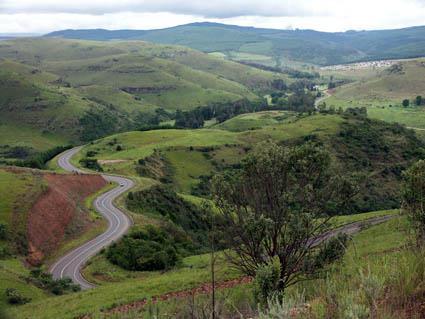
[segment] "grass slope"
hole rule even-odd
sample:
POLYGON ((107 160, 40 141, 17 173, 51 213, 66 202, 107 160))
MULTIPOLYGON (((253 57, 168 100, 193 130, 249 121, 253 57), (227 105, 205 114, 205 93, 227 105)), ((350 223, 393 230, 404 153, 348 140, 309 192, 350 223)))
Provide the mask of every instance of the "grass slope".
MULTIPOLYGON (((86 275, 102 285, 96 289, 69 295, 45 299, 10 310, 13 316, 21 318, 73 318, 87 314, 91 314, 94 318, 101 317, 102 311, 121 304, 143 299, 173 291, 179 291, 192 288, 209 280, 209 254, 185 258, 180 268, 161 274, 156 272, 144 273, 129 273, 107 263, 103 256, 96 257, 94 262, 86 268, 86 275), (112 283, 105 283, 102 279, 112 280, 112 283)), ((369 264, 373 265, 373 271, 379 271, 382 260, 395 257, 393 251, 402 246, 406 241, 405 231, 406 223, 401 218, 384 224, 372 227, 355 236, 353 242, 350 246, 341 272, 336 271, 329 277, 333 280, 344 280, 348 283, 354 283, 359 267, 365 267, 369 264), (353 260, 361 261, 354 266, 353 260)), ((240 276, 237 272, 229 271, 224 260, 219 256, 217 263, 217 280, 223 280, 240 276)), ((304 284, 309 297, 319 293, 324 290, 322 279, 304 284)), ((181 303, 176 303, 172 301, 159 303, 160 309, 171 307, 167 312, 172 314, 176 309, 181 308, 181 303)), ((251 290, 251 285, 232 288, 232 290, 246 289, 251 290)), ((227 292, 226 299, 231 295, 227 292)))
POLYGON ((270 88, 272 80, 278 77, 276 74, 228 61, 186 48, 177 46, 151 44, 139 41, 106 43, 44 38, 27 38, 0 42, 0 130, 6 134, 1 134, 0 143, 4 144, 17 145, 17 134, 24 144, 30 144, 39 150, 52 144, 56 145, 71 141, 78 142, 83 136, 87 128, 92 130, 96 127, 95 137, 104 136, 114 132, 128 130, 140 126, 139 121, 144 120, 139 115, 153 114, 155 109, 162 108, 172 112, 178 109, 187 110, 213 103, 224 103, 244 99, 258 99, 262 94, 262 90, 270 88), (88 113, 92 114, 87 125, 79 121, 88 113))
POLYGON ((388 69, 382 70, 373 76, 338 88, 332 95, 332 97, 325 99, 327 106, 340 107, 367 107, 369 117, 390 122, 398 122, 409 127, 425 128, 425 106, 416 107, 412 105, 415 98, 420 95, 425 96, 425 59, 419 59, 417 60, 399 62, 402 70, 398 72, 392 72, 388 69), (411 106, 407 108, 401 106, 403 99, 411 99, 411 106))

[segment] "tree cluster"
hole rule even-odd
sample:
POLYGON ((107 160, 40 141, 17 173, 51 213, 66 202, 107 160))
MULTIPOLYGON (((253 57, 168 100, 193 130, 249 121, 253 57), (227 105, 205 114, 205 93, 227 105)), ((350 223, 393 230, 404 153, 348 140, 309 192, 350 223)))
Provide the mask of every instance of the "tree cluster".
POLYGON ((216 104, 200 107, 190 111, 177 111, 175 117, 175 128, 199 128, 203 127, 205 121, 216 118, 218 122, 223 122, 239 114, 256 112, 268 109, 267 101, 263 100, 252 101, 245 99, 227 103, 216 104))

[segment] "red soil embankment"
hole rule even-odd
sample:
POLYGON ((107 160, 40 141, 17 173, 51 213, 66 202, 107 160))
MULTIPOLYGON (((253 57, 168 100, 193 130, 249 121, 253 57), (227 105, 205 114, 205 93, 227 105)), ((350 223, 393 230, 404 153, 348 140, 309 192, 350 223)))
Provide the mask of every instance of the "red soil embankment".
POLYGON ((107 183, 100 175, 74 175, 52 174, 44 174, 43 179, 48 183, 48 189, 38 199, 29 212, 27 226, 27 232, 29 248, 28 258, 27 259, 30 264, 35 265, 39 264, 45 256, 53 252, 68 235, 72 236, 74 232, 78 233, 86 229, 88 224, 88 215, 84 206, 84 199, 104 187, 107 183))

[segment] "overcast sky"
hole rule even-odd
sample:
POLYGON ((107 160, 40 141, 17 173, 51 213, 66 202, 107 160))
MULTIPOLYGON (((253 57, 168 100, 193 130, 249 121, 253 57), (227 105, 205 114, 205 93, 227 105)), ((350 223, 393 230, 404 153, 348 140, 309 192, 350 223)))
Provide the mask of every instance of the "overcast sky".
POLYGON ((0 33, 44 33, 56 30, 74 28, 139 29, 153 29, 173 26, 192 22, 209 21, 231 24, 282 29, 290 28, 313 29, 325 31, 335 31, 397 28, 421 25, 425 25, 425 0, 15 0, 14 0, 0 0, 0 33))

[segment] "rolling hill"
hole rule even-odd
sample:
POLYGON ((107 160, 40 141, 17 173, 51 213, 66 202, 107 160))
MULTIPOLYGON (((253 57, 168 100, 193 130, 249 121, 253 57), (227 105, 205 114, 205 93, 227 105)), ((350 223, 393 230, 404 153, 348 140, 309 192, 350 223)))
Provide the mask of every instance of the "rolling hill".
POLYGON ((176 46, 151 44, 139 41, 129 42, 96 42, 43 38, 29 38, 0 42, 0 133, 0 144, 35 148, 39 150, 43 150, 55 145, 88 140, 116 132, 138 128, 155 115, 155 111, 160 108, 172 113, 176 110, 190 110, 197 107, 214 103, 229 103, 243 99, 256 100, 269 88, 273 80, 284 76, 221 59, 187 48, 176 46))
POLYGON ((292 61, 320 65, 329 65, 369 60, 411 58, 423 56, 425 47, 425 27, 416 27, 394 30, 366 31, 354 31, 331 33, 308 30, 289 30, 263 29, 205 22, 183 25, 165 29, 153 30, 119 30, 113 31, 100 29, 92 30, 66 30, 53 32, 46 35, 48 37, 55 37, 104 41, 111 40, 142 40, 160 43, 184 45, 199 50, 210 53, 219 52, 230 59, 260 63, 273 66, 286 65, 292 61))
POLYGON ((99 160, 106 172, 130 176, 139 176, 152 178, 172 184, 177 192, 195 195, 208 195, 205 182, 219 171, 237 166, 246 155, 257 143, 271 140, 286 145, 291 145, 313 141, 330 151, 336 160, 336 165, 347 172, 356 172, 362 175, 367 182, 361 195, 354 205, 356 212, 365 212, 375 210, 395 208, 398 204, 398 187, 401 177, 401 171, 423 155, 423 144, 412 131, 398 125, 345 114, 300 116, 290 112, 280 112, 272 111, 252 114, 243 114, 215 126, 198 130, 161 130, 141 132, 128 132, 110 136, 87 145, 74 160, 76 164, 88 154, 99 160))
MULTIPOLYGON (((415 103, 416 96, 425 96, 425 59, 418 59, 409 61, 401 61, 388 68, 377 70, 374 75, 369 75, 352 83, 336 88, 331 97, 324 100, 327 106, 336 108, 341 107, 345 108, 350 107, 366 107, 368 111, 368 115, 372 118, 384 120, 390 122, 397 122, 412 128, 425 129, 425 105, 416 106, 415 103), (407 99, 411 102, 408 107, 402 107, 402 100, 407 99)), ((348 71, 344 74, 349 76, 350 72, 362 72, 366 75, 370 70, 365 69, 348 71)), ((340 77, 341 74, 336 73, 335 77, 340 77)))
MULTIPOLYGON (((202 218, 199 214, 189 224, 179 223, 193 207, 189 203, 200 204, 201 198, 193 194, 194 190, 198 191, 206 176, 225 169, 234 169, 255 143, 271 139, 281 144, 291 145, 312 141, 329 150, 345 172, 364 172, 367 181, 358 202, 364 210, 381 205, 396 208, 401 169, 417 159, 422 145, 416 138, 413 132, 397 125, 371 120, 361 117, 321 114, 297 117, 293 114, 280 112, 264 112, 253 114, 244 114, 209 129, 189 130, 167 130, 127 132, 100 139, 85 147, 73 161, 77 162, 83 157, 97 158, 106 172, 130 175, 140 184, 119 203, 126 205, 134 222, 133 234, 137 235, 140 229, 150 224, 159 228, 166 227, 167 235, 176 239, 175 244, 180 245, 181 238, 187 238, 192 228, 202 218), (162 183, 168 185, 167 191, 159 187, 162 183), (178 208, 178 215, 172 208, 178 208), (165 214, 158 212, 159 207, 165 214)), ((9 308, 11 314, 17 317, 54 318, 66 311, 65 318, 73 318, 77 316, 95 316, 100 313, 124 319, 133 304, 141 306, 139 315, 151 305, 142 302, 154 298, 163 313, 168 310, 172 319, 176 310, 185 303, 184 299, 163 299, 159 296, 171 295, 175 292, 186 297, 183 292, 195 290, 209 280, 210 254, 186 256, 187 250, 181 264, 167 271, 136 271, 123 268, 109 260, 108 253, 98 254, 83 270, 85 277, 100 286, 88 292, 75 293, 60 297, 37 300, 21 307, 9 308), (124 313, 114 311, 122 308, 124 313)), ((328 273, 335 282, 344 282, 351 286, 357 279, 360 267, 385 274, 381 259, 396 258, 407 239, 405 218, 396 217, 393 221, 374 227, 366 228, 351 240, 347 257, 337 270, 328 273)), ((242 275, 227 264, 221 253, 217 253, 216 277, 218 282, 235 279, 242 275)), ((253 285, 238 286, 228 286, 223 295, 226 300, 247 300, 253 285)), ((337 222, 344 224, 378 215, 398 214, 396 210, 337 217, 337 222)), ((326 284, 321 279, 310 283, 323 291, 326 284)))

